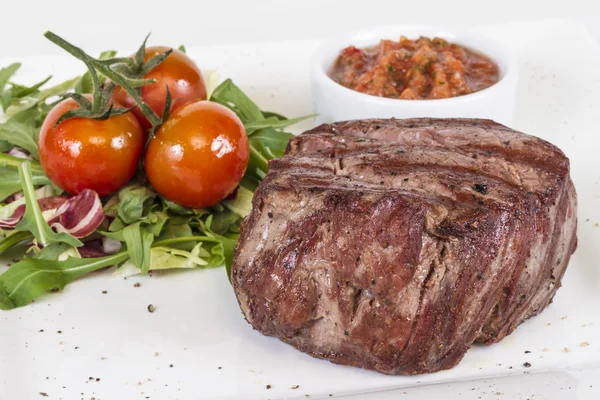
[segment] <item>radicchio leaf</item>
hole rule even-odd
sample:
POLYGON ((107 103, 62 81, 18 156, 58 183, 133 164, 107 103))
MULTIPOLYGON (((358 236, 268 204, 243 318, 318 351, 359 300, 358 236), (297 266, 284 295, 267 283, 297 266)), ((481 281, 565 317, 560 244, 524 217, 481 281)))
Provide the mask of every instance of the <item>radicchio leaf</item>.
POLYGON ((86 189, 77 195, 68 199, 57 209, 55 214, 48 220, 49 225, 58 232, 66 232, 78 238, 82 238, 88 236, 96 230, 104 220, 104 215, 101 202, 98 195, 94 190, 86 189))
MULTIPOLYGON (((87 189, 76 196, 68 198, 64 196, 54 196, 37 200, 38 204, 45 218, 51 227, 58 232, 66 232, 77 238, 82 238, 87 236, 94 232, 104 220, 104 216, 101 202, 96 192, 92 190, 87 189)), ((0 228, 9 229, 14 229, 17 224, 21 221, 25 212, 26 206, 22 204, 14 210, 11 216, 4 218, 0 218, 0 228)))
MULTIPOLYGON (((63 204, 68 198, 64 196, 51 196, 53 197, 42 198, 37 200, 41 211, 45 214, 43 215, 52 214, 53 216, 55 210, 63 204)), ((14 209, 13 213, 9 216, 4 218, 0 218, 0 228, 9 229, 14 229, 17 224, 21 221, 25 212, 26 206, 24 202, 14 209)))
POLYGON ((27 159, 31 160, 32 158, 30 155, 23 150, 17 147, 13 147, 11 150, 6 153, 7 154, 17 158, 23 159, 27 159))

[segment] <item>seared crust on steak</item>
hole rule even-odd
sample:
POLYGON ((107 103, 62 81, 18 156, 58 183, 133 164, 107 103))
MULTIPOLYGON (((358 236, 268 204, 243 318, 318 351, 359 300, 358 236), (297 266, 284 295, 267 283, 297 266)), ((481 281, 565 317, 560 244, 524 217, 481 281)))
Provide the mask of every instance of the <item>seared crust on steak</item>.
POLYGON ((487 120, 459 119, 355 120, 323 125, 292 139, 285 156, 271 162, 269 172, 255 193, 252 212, 243 223, 232 272, 232 282, 242 310, 249 323, 265 335, 274 336, 313 356, 391 374, 417 374, 455 367, 473 342, 497 343, 526 319, 540 312, 551 302, 576 246, 576 194, 569 175, 569 161, 556 146, 487 120))

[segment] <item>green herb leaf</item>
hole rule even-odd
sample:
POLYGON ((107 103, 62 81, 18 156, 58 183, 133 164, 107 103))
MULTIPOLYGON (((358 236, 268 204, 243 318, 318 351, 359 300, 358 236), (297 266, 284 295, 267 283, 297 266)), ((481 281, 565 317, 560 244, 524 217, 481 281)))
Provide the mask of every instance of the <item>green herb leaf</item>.
POLYGON ((194 215, 194 210, 177 204, 172 202, 165 199, 162 199, 165 206, 168 210, 176 214, 181 215, 194 215))
POLYGON ((316 116, 316 114, 313 114, 301 117, 292 119, 285 119, 283 120, 279 119, 275 116, 268 117, 263 120, 249 123, 245 125, 246 130, 249 137, 253 133, 261 129, 268 128, 280 129, 297 123, 316 116))
POLYGON ((18 70, 21 66, 21 63, 13 63, 7 67, 0 69, 0 91, 4 90, 5 85, 7 84, 10 79, 18 70))
POLYGON ((0 125, 0 139, 15 146, 25 150, 35 159, 39 159, 37 137, 40 129, 36 127, 36 124, 13 117, 3 124, 0 125))
POLYGON ((186 53, 187 52, 185 47, 184 45, 180 45, 178 48, 178 50, 184 53, 186 53))
POLYGON ((19 147, 29 152, 32 157, 36 159, 38 158, 37 142, 40 128, 44 120, 52 105, 44 102, 49 98, 58 95, 64 95, 75 83, 76 79, 64 82, 58 85, 45 90, 39 91, 39 86, 46 82, 41 82, 29 88, 14 84, 12 89, 4 92, 2 98, 10 104, 9 106, 4 105, 5 113, 0 119, 0 152, 4 152, 13 147, 19 147))
MULTIPOLYGON (((0 167, 0 201, 2 201, 14 194, 22 191, 22 186, 18 171, 11 169, 0 167)), ((32 182, 34 186, 48 185, 52 183, 43 173, 34 171, 32 174, 32 182)))
MULTIPOLYGON (((155 239, 158 241, 169 239, 193 236, 193 232, 187 221, 180 223, 174 223, 174 219, 170 218, 160 235, 155 239)), ((184 250, 190 251, 194 247, 194 243, 188 242, 190 243, 181 243, 173 244, 172 247, 184 250)))
POLYGON ((218 207, 220 208, 219 212, 213 209, 209 217, 213 218, 212 219, 212 224, 211 226, 213 231, 218 234, 225 234, 229 232, 232 226, 239 226, 242 218, 237 215, 233 212, 223 207, 218 207))
POLYGON ((0 255, 4 253, 5 251, 22 242, 26 240, 29 240, 33 238, 31 234, 27 232, 18 232, 14 231, 11 234, 3 238, 0 242, 0 255))
POLYGON ((229 279, 231 280, 231 268, 233 264, 234 252, 237 241, 239 239, 239 235, 231 235, 225 236, 217 234, 211 229, 212 220, 212 216, 209 216, 205 223, 206 235, 218 241, 219 245, 218 252, 222 252, 223 258, 224 263, 225 261, 226 271, 229 279))
POLYGON ((54 243, 38 251, 36 255, 32 258, 40 259, 58 261, 66 260, 69 257, 78 258, 82 258, 76 248, 69 245, 65 243, 54 243))
POLYGON ((262 111, 262 113, 265 118, 269 118, 274 117, 279 120, 284 121, 284 120, 288 120, 288 118, 280 114, 274 112, 268 111, 262 111))
POLYGON ((78 247, 82 245, 80 241, 71 235, 65 232, 57 233, 52 230, 47 223, 39 207, 35 193, 30 162, 26 161, 19 166, 19 174, 23 187, 23 191, 26 203, 26 209, 22 220, 17 224, 16 229, 20 231, 27 231, 32 233, 40 245, 46 246, 52 243, 63 242, 73 246, 78 247))
POLYGON ((119 191, 119 196, 118 215, 125 224, 130 224, 140 220, 149 206, 154 201, 156 194, 147 187, 139 184, 134 184, 125 187, 119 191))
POLYGON ((0 153, 5 153, 11 150, 14 146, 7 142, 2 140, 0 140, 0 153))
POLYGON ((25 86, 13 83, 11 83, 12 87, 11 94, 13 98, 19 98, 23 97, 39 92, 39 88, 49 81, 53 76, 49 76, 41 81, 31 86, 25 86))
MULTIPOLYGON (((5 68, 0 69, 0 93, 2 93, 3 92, 6 85, 12 77, 18 70, 21 66, 21 64, 19 63, 14 63, 5 68)), ((4 106, 3 105, 3 109, 6 110, 4 106)))
MULTIPOLYGON (((25 96, 17 99, 13 99, 11 105, 6 110, 2 120, 5 121, 17 114, 30 109, 35 106, 38 106, 37 112, 41 115, 36 120, 37 127, 39 128, 45 116, 50 109, 52 105, 46 105, 45 101, 52 97, 65 95, 70 90, 74 87, 80 78, 76 76, 76 78, 63 82, 47 89, 42 90, 36 93, 25 96)), ((28 116, 25 120, 30 119, 31 114, 24 114, 28 116)))
POLYGON ((226 106, 235 112, 244 124, 263 120, 264 116, 256 104, 240 89, 229 79, 227 79, 220 85, 213 92, 210 100, 226 106))
MULTIPOLYGON (((200 257, 202 246, 202 242, 198 242, 190 252, 174 248, 164 247, 156 247, 151 249, 150 254, 150 265, 149 270, 186 269, 201 267, 208 267, 208 262, 200 257)), ((113 273, 119 277, 126 277, 138 274, 143 273, 130 259, 113 273)))
POLYGON ((122 232, 124 242, 126 243, 131 262, 144 273, 148 273, 150 266, 150 248, 154 239, 153 234, 141 226, 141 222, 137 222, 124 228, 122 232))
POLYGON ((244 218, 251 213, 252 206, 253 192, 243 187, 238 187, 235 199, 231 200, 226 200, 222 201, 222 205, 241 218, 244 218))
MULTIPOLYGON (((270 128, 266 128, 258 131, 249 137, 250 151, 250 156, 249 163, 245 178, 247 179, 246 182, 252 181, 256 182, 262 180, 268 171, 268 161, 274 158, 281 157, 284 153, 289 141, 293 136, 291 133, 283 132, 270 128)), ((247 187, 252 190, 255 187, 247 187)))
POLYGON ((82 259, 78 258, 69 258, 63 261, 59 261, 43 259, 26 259, 15 264, 0 276, 0 309, 7 310, 27 305, 34 299, 44 293, 53 290, 62 290, 68 284, 82 275, 110 266, 118 264, 126 260, 128 256, 124 251, 107 257, 82 259))

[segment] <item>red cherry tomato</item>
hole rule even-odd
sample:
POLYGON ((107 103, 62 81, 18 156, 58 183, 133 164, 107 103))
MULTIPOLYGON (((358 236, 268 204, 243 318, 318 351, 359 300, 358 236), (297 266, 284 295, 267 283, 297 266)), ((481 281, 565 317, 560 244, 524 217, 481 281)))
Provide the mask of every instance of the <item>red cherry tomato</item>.
POLYGON ((199 101, 187 104, 175 110, 157 132, 149 144, 145 156, 145 165, 147 177, 157 192, 167 199, 184 206, 195 208, 202 208, 215 205, 235 190, 244 175, 249 159, 249 144, 244 126, 234 112, 219 104, 207 101, 199 101))
MULTIPOLYGON (((168 86, 173 99, 171 110, 189 102, 208 99, 204 79, 200 70, 186 54, 178 50, 174 49, 172 53, 159 65, 144 77, 155 80, 157 82, 142 86, 142 100, 151 107, 156 114, 161 118, 165 107, 166 86, 168 86)), ((129 108, 134 107, 136 103, 121 87, 116 87, 113 98, 118 102, 129 108)), ((137 106, 132 111, 145 131, 149 131, 151 124, 137 106)), ((157 46, 146 48, 145 61, 156 55, 163 53, 169 49, 168 47, 157 46)))
MULTIPOLYGON (((130 113, 111 117, 106 120, 96 120, 80 118, 68 119, 55 126, 56 122, 65 112, 80 107, 73 99, 66 99, 55 106, 47 116, 41 128, 39 139, 39 148, 40 160, 46 174, 53 182, 67 192, 74 195, 85 189, 93 189, 101 196, 115 192, 130 180, 135 173, 145 142, 145 135, 135 117, 130 113)), ((122 107, 119 103, 114 107, 122 107)))

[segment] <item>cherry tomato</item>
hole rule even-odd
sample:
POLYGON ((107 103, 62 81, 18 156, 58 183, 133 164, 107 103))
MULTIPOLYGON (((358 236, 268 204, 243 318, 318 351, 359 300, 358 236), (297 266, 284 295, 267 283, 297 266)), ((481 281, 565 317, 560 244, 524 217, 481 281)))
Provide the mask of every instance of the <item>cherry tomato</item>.
MULTIPOLYGON (((41 128, 39 139, 39 148, 40 160, 46 174, 53 182, 67 192, 74 195, 85 189, 93 189, 101 196, 115 192, 130 180, 135 172, 144 147, 145 135, 135 117, 130 113, 111 117, 106 120, 97 120, 81 118, 68 119, 55 126, 56 122, 65 112, 80 107, 73 99, 66 99, 55 106, 47 116, 41 128)), ((123 106, 115 103, 115 107, 123 106)))
MULTIPOLYGON (((151 107, 156 114, 161 118, 165 107, 166 86, 168 86, 173 99, 171 110, 189 102, 208 99, 204 79, 200 70, 186 54, 178 50, 174 49, 172 53, 159 65, 144 77, 155 80, 157 82, 142 86, 142 100, 151 107)), ((135 101, 120 87, 116 87, 113 97, 115 100, 129 108, 135 106, 135 101)), ((145 131, 149 131, 151 124, 137 106, 132 111, 145 131)), ((163 53, 169 49, 168 47, 157 46, 146 48, 145 61, 156 55, 163 53)))
POLYGON ((148 146, 145 157, 145 165, 147 177, 158 193, 177 204, 194 208, 202 208, 215 205, 235 190, 244 175, 249 159, 249 144, 244 126, 234 112, 219 104, 208 101, 199 101, 184 105, 174 111, 165 123, 158 130, 148 146))

